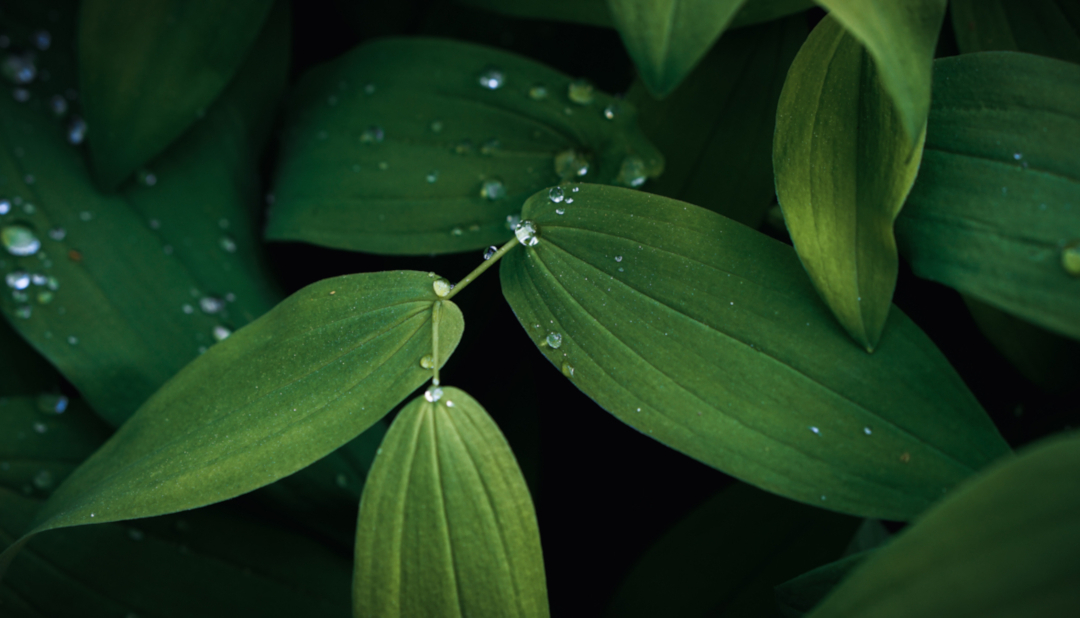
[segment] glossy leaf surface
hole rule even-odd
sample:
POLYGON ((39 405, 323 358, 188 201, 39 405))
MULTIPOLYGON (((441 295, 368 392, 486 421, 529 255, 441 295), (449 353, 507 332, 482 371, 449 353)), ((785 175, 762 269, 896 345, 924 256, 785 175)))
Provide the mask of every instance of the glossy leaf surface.
POLYGON ((795 59, 780 97, 773 150, 777 195, 789 233, 801 261, 819 293, 854 340, 870 352, 876 347, 889 314, 899 266, 892 225, 918 173, 925 130, 910 148, 901 119, 881 83, 877 69, 863 46, 831 17, 824 18, 813 31, 795 59))
POLYGON ((1040 326, 1074 338, 1080 338, 1080 155, 1075 147, 1080 135, 1080 67, 1074 64, 1032 55, 1003 52, 984 52, 939 60, 935 70, 935 96, 920 175, 895 226, 900 251, 918 276, 938 281, 1040 326))
POLYGON ((1080 449, 1080 439, 1075 432, 1048 439, 1005 461, 961 487, 882 548, 855 571, 810 615, 816 618, 839 616, 917 616, 957 618, 994 615, 999 617, 1066 616, 1080 614, 1080 560, 1080 449))
POLYGON ((1071 0, 952 0, 950 10, 957 44, 962 54, 984 51, 1021 51, 1080 63, 1080 5, 1071 0))
POLYGON ((669 446, 736 477, 780 495, 838 511, 897 520, 911 519, 968 475, 1009 450, 990 421, 933 343, 899 309, 893 308, 879 350, 871 357, 852 344, 817 296, 790 247, 704 209, 673 200, 611 187, 581 185, 561 216, 545 192, 529 199, 522 214, 539 228, 537 245, 510 252, 500 265, 503 290, 519 320, 541 350, 578 387, 617 418, 669 446), (552 332, 560 334, 557 348, 546 344, 552 332))
POLYGON ((96 179, 104 189, 111 189, 159 153, 201 117, 238 71, 255 41, 273 3, 265 0, 239 0, 223 3, 212 0, 156 0, 143 2, 123 0, 86 0, 80 7, 78 42, 80 94, 89 127, 88 141, 96 179))
POLYGON ((332 62, 314 69, 301 80, 291 107, 267 234, 270 240, 299 240, 336 248, 391 254, 430 254, 470 250, 504 242, 512 235, 507 218, 518 213, 527 196, 566 177, 636 186, 662 171, 662 158, 637 128, 633 108, 585 85, 575 87, 579 103, 569 99, 572 79, 532 60, 490 48, 446 40, 413 38, 380 40, 362 46, 332 62), (604 117, 609 105, 613 119, 604 117))
POLYGON ((18 331, 73 383, 99 414, 117 426, 126 419, 162 384, 215 340, 215 328, 222 334, 246 324, 272 307, 279 297, 258 261, 250 206, 258 199, 254 176, 258 152, 272 118, 273 102, 284 87, 287 65, 288 18, 283 4, 274 12, 256 46, 258 60, 245 68, 202 122, 153 164, 154 183, 128 184, 119 196, 105 196, 95 189, 79 151, 67 142, 66 129, 40 105, 21 105, 7 96, 0 99, 0 175, 5 179, 3 190, 17 208, 0 220, 0 227, 15 225, 28 229, 41 246, 35 253, 21 256, 0 249, 0 274, 20 272, 39 276, 20 301, 5 293, 0 308, 18 331))
POLYGON ((910 144, 914 145, 918 140, 925 125, 931 97, 932 66, 937 40, 946 9, 946 0, 816 0, 866 48, 875 61, 882 85, 892 98, 910 144))
POLYGON ((657 179, 649 183, 647 191, 702 206, 752 227, 759 226, 775 195, 771 145, 775 127, 776 107, 788 68, 807 33, 805 17, 797 16, 763 25, 726 32, 675 92, 661 101, 654 100, 641 78, 635 80, 626 97, 638 108, 641 128, 665 155, 665 172, 657 179))
MULTIPOLYGON (((333 278, 306 287, 245 328, 211 348, 160 389, 119 431, 60 487, 39 513, 31 533, 60 527, 146 517, 180 511, 228 499, 268 484, 316 461, 360 434, 431 376, 418 361, 432 350, 432 305, 438 299, 426 272, 395 271, 333 278)), ((464 325, 458 308, 443 300, 439 326, 440 358, 444 363, 459 341, 464 325)))
POLYGON ((419 396, 398 415, 385 438, 362 499, 357 534, 354 585, 354 616, 475 616, 479 617, 548 616, 548 605, 539 534, 529 492, 509 446, 493 421, 477 402, 461 390, 443 386, 441 398, 432 403, 419 396))

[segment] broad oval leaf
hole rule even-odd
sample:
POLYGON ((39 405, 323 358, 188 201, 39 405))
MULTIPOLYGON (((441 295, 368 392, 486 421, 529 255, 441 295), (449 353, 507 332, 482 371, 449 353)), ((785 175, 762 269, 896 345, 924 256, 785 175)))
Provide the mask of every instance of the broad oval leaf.
POLYGON ((898 248, 918 276, 937 281, 1045 328, 1080 339, 1080 153, 1075 146, 1080 138, 1080 67, 1063 61, 1013 52, 986 52, 943 59, 935 64, 935 99, 928 127, 922 169, 896 225, 898 248))
POLYGON ((242 65, 274 3, 263 0, 236 0, 224 3, 213 0, 156 0, 138 3, 127 0, 85 0, 80 7, 78 45, 80 96, 89 127, 88 142, 96 179, 104 189, 111 189, 163 150, 204 114, 242 65))
POLYGON ((875 61, 882 85, 894 102, 909 142, 912 146, 918 141, 925 126, 931 98, 932 65, 938 37, 946 10, 947 0, 815 0, 865 46, 875 61))
POLYGON ((481 617, 548 616, 548 605, 539 534, 530 494, 513 455, 501 432, 479 403, 458 388, 442 387, 442 395, 434 403, 420 396, 402 410, 386 435, 363 495, 357 529, 353 592, 354 616, 472 616, 481 617))
POLYGON ((521 323, 547 357, 582 390, 619 419, 667 445, 749 483, 784 496, 842 512, 896 520, 911 519, 970 474, 1009 450, 984 412, 935 346, 899 309, 893 308, 879 351, 870 357, 852 344, 815 293, 791 248, 712 212, 682 202, 612 187, 579 185, 570 205, 552 203, 545 192, 529 199, 522 214, 538 228, 538 244, 505 255, 500 272, 505 295, 521 323))
POLYGON ((1080 613, 1080 559, 1080 438, 1076 432, 1042 441, 971 480, 928 512, 855 570, 811 615, 816 618, 848 616, 915 616, 961 618, 994 615, 1002 618, 1040 616, 1072 616, 1080 613))
MULTIPOLYGON (((430 370, 421 368, 420 359, 432 351, 432 306, 441 301, 439 329, 440 361, 445 362, 459 342, 464 323, 457 306, 436 296, 430 275, 409 270, 338 277, 315 283, 294 294, 265 315, 208 350, 167 383, 52 495, 39 514, 29 535, 53 528, 161 515, 229 499, 271 483, 318 460, 370 427, 430 376, 430 370)), ((14 554, 12 547, 0 557, 0 565, 14 554)))
POLYGON ((574 86, 576 103, 569 98, 572 79, 532 60, 498 50, 449 40, 413 38, 380 40, 362 46, 332 62, 312 70, 301 80, 291 107, 267 231, 270 240, 298 240, 336 248, 392 254, 429 254, 470 250, 502 242, 513 236, 507 218, 516 215, 527 196, 566 177, 637 186, 662 170, 662 157, 636 127, 634 109, 582 83, 574 86))
POLYGON ((770 145, 775 128, 776 106, 788 69, 807 33, 805 17, 797 16, 767 24, 726 32, 676 91, 662 101, 653 99, 640 77, 628 90, 627 99, 636 105, 642 130, 665 154, 665 170, 662 176, 648 185, 649 192, 685 201, 707 208, 752 227, 759 227, 776 194, 770 145))
POLYGON ((1080 64, 1080 5, 1072 0, 951 0, 950 9, 957 45, 962 53, 1003 50, 1020 51, 1056 58, 1080 64))
POLYGON ((26 272, 31 282, 18 298, 6 293, 0 299, 0 309, 22 335, 72 382, 97 412, 116 426, 128 418, 157 388, 221 336, 268 311, 280 297, 259 261, 251 206, 258 201, 255 173, 259 149, 287 74, 288 7, 278 5, 255 46, 259 58, 247 64, 202 122, 152 164, 153 181, 127 185, 119 196, 104 196, 95 189, 79 151, 67 142, 66 129, 41 105, 21 104, 0 96, 0 177, 5 178, 4 194, 12 201, 12 212, 0 220, 0 228, 20 227, 31 235, 33 252, 0 249, 0 275, 26 272))
POLYGON ((901 120, 881 83, 879 73, 865 48, 829 15, 812 32, 793 63, 779 101, 773 151, 777 195, 792 242, 815 287, 853 339, 870 352, 876 347, 887 319, 898 272, 898 256, 892 226, 919 171, 925 128, 912 148, 909 144, 901 120))
POLYGON ((727 27, 746 0, 607 0, 613 21, 646 86, 655 96, 664 97, 671 93, 693 69, 727 27))

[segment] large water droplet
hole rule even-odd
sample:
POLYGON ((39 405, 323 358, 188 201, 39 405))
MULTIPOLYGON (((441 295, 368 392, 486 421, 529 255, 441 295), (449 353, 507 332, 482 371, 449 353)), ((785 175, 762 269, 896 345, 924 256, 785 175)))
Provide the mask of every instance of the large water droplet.
POLYGON ((1066 272, 1075 277, 1080 277, 1080 240, 1075 240, 1063 247, 1061 254, 1061 263, 1066 272))
POLYGON ((424 394, 425 399, 429 402, 433 403, 439 401, 443 394, 443 390, 438 387, 432 387, 427 390, 424 394))
POLYGON ((488 260, 492 258, 498 250, 497 246, 492 245, 488 247, 485 251, 483 255, 484 260, 488 260))
POLYGON ((478 81, 483 88, 491 90, 496 90, 502 87, 505 82, 505 76, 502 70, 494 67, 487 67, 480 75, 478 81))
POLYGON ((5 78, 14 84, 19 85, 23 85, 31 83, 37 75, 37 69, 32 55, 28 54, 9 54, 0 66, 0 70, 5 78))
POLYGON ((385 137, 385 133, 381 127, 373 125, 362 132, 360 136, 360 142, 366 144, 375 144, 383 142, 385 137))
POLYGON ((562 202, 565 196, 564 191, 562 187, 557 186, 550 189, 548 195, 551 202, 557 203, 562 202))
POLYGON ((536 226, 530 221, 522 221, 515 230, 515 234, 521 244, 525 246, 535 246, 539 241, 536 226))
POLYGON ((439 277, 433 283, 433 289, 438 297, 447 297, 453 288, 447 279, 439 277))
POLYGON ((27 256, 35 254, 40 249, 41 245, 40 241, 31 229, 23 225, 15 224, 3 226, 0 230, 0 242, 9 253, 16 256, 27 256))
POLYGON ((623 159, 621 165, 619 174, 614 183, 621 185, 634 188, 639 187, 645 182, 647 178, 644 161, 639 157, 631 155, 623 159))
POLYGON ((578 79, 571 82, 568 87, 568 98, 573 102, 580 105, 588 105, 592 103, 595 97, 594 87, 588 80, 582 79, 578 79))
POLYGON ((74 145, 79 145, 83 143, 88 129, 87 123, 82 118, 74 115, 69 122, 67 136, 68 142, 74 145))
POLYGON ((39 411, 46 414, 57 415, 62 414, 68 407, 69 403, 69 399, 65 396, 61 394, 47 393, 41 393, 36 400, 36 405, 39 411))
POLYGON ((562 335, 556 332, 552 332, 545 338, 545 342, 551 349, 558 349, 562 344, 562 335))
POLYGON ((25 271, 14 271, 7 274, 5 278, 6 284, 11 288, 15 290, 23 290, 30 286, 31 280, 30 274, 25 271))
POLYGON ((489 179, 482 182, 480 193, 481 197, 490 200, 496 200, 506 197, 506 188, 500 180, 496 179, 489 179))

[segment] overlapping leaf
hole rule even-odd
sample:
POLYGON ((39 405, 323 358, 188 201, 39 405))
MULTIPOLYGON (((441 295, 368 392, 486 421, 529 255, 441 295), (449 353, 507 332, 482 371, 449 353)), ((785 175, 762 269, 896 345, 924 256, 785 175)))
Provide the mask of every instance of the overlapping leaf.
POLYGON ((952 0, 950 9, 957 45, 962 53, 1003 50, 1020 51, 1057 58, 1080 64, 1080 5, 1071 0, 952 0))
POLYGON ((918 172, 925 129, 913 147, 909 145, 900 116, 883 88, 875 65, 864 47, 830 16, 821 21, 802 47, 789 72, 779 102, 773 151, 777 196, 794 246, 814 285, 852 338, 870 352, 876 347, 887 319, 898 272, 898 256, 892 227, 918 172))
POLYGON ((78 44, 81 99, 89 126, 88 140, 96 178, 104 188, 111 189, 159 153, 201 117, 241 67, 257 37, 273 3, 265 0, 240 0, 223 3, 212 0, 158 0, 147 2, 124 0, 87 0, 80 5, 78 44))
MULTIPOLYGON (((614 27, 607 0, 457 0, 463 4, 515 17, 570 22, 602 27, 614 27)), ((766 22, 806 10, 814 5, 814 0, 746 0, 731 22, 729 27, 736 28, 766 22)))
POLYGON ((272 240, 298 240, 344 249, 395 254, 428 254, 470 250, 508 240, 512 233, 506 218, 516 215, 527 196, 565 176, 636 186, 662 170, 662 158, 636 127, 634 109, 584 85, 575 86, 574 102, 569 96, 572 79, 534 61, 493 49, 443 39, 385 39, 359 47, 339 59, 310 71, 300 82, 291 109, 266 237, 272 240))
POLYGON ((939 60, 935 68, 935 96, 920 175, 895 226, 900 253, 910 262, 916 274, 950 286, 1040 326, 1074 338, 1080 338, 1080 155, 1074 145, 1080 140, 1080 66, 1039 56, 1006 52, 984 52, 939 60))
POLYGON ((626 97, 638 107, 641 128, 666 156, 664 173, 648 187, 649 192, 696 204, 753 227, 759 226, 775 194, 771 149, 771 142, 775 127, 776 107, 788 68, 806 35, 805 20, 802 15, 764 25, 727 32, 713 47, 676 91, 662 101, 653 100, 642 80, 635 80, 626 97))
POLYGON ((1009 451, 994 427, 935 345, 901 312, 893 307, 879 351, 870 357, 851 344, 817 296, 790 248, 707 210, 673 200, 612 187, 583 185, 565 192, 574 202, 551 203, 546 192, 529 199, 522 214, 539 228, 538 244, 508 254, 500 267, 504 293, 523 326, 544 353, 574 384, 622 421, 681 452, 771 492, 839 511, 897 520, 911 519, 972 472, 1009 451))
POLYGON ((871 550, 850 555, 807 572, 776 587, 776 600, 784 615, 791 618, 801 617, 810 611, 823 599, 854 569, 872 554, 871 550))
POLYGON ((393 618, 400 616, 548 616, 548 605, 539 534, 528 489, 506 440, 483 408, 465 392, 445 386, 437 402, 418 397, 398 415, 387 434, 363 496, 357 530, 354 584, 354 615, 393 618))
MULTIPOLYGON (((221 501, 269 484, 320 459, 371 426, 431 375, 418 361, 432 351, 432 306, 437 300, 430 275, 406 270, 327 279, 302 289, 264 316, 210 349, 166 384, 121 429, 56 491, 38 515, 30 534, 54 528, 160 515, 221 501)), ((440 360, 444 363, 458 343, 464 325, 458 308, 443 300, 439 326, 440 360)), ((15 546, 0 557, 0 565, 14 555, 15 546)))
POLYGON ((810 615, 816 618, 847 616, 917 616, 961 618, 992 615, 1001 617, 1066 616, 1080 614, 1080 560, 1080 446, 1080 439, 1075 433, 1050 439, 1031 447, 1015 459, 1010 458, 957 490, 863 563, 810 615))

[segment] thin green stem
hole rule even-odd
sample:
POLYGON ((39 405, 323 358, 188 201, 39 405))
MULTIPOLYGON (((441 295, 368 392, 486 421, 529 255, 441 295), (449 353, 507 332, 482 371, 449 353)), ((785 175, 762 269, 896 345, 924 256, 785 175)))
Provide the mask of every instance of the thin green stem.
POLYGON ((458 283, 445 298, 449 300, 463 289, 504 256, 509 251, 515 246, 519 244, 519 240, 515 236, 488 259, 487 259, 458 283))
POLYGON ((441 309, 441 301, 434 301, 432 308, 432 349, 433 371, 433 377, 432 382, 434 386, 440 385, 439 372, 439 334, 438 330, 440 309, 441 309))

